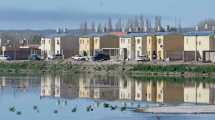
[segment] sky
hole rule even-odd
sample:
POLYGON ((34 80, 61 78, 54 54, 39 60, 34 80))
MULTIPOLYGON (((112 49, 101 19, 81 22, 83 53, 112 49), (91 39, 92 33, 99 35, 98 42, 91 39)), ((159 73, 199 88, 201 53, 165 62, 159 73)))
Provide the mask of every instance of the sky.
POLYGON ((140 15, 141 14, 147 16, 154 16, 158 15, 164 17, 164 20, 170 20, 174 21, 174 18, 181 19, 182 25, 187 27, 189 26, 193 26, 199 21, 204 19, 215 18, 214 10, 215 0, 1 0, 0 5, 0 29, 50 29, 60 27, 62 26, 72 28, 76 28, 80 22, 85 20, 92 21, 94 20, 99 21, 106 19, 111 16, 115 17, 120 16, 140 15))

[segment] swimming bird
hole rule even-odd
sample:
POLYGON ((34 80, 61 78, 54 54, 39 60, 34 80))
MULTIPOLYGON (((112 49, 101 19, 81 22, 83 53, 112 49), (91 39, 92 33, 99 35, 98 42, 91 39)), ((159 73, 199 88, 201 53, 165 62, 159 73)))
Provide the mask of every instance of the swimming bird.
POLYGON ((110 107, 110 104, 105 103, 103 104, 104 108, 106 108, 110 107))
POLYGON ((15 114, 20 115, 23 113, 21 111, 16 111, 18 112, 15 114))
POLYGON ((9 111, 13 112, 17 111, 16 110, 15 106, 12 107, 11 108, 10 106, 9 111))
POLYGON ((86 108, 87 112, 93 111, 94 110, 91 105, 86 108))
POLYGON ((125 111, 126 109, 125 105, 124 107, 121 107, 121 111, 125 111))
POLYGON ((37 110, 38 108, 35 104, 33 107, 33 110, 37 110))
POLYGON ((54 110, 54 114, 58 114, 58 110, 54 110))
POLYGON ((111 106, 111 110, 116 110, 117 106, 111 106))
POLYGON ((77 107, 76 107, 72 109, 72 112, 76 112, 77 111, 77 107))

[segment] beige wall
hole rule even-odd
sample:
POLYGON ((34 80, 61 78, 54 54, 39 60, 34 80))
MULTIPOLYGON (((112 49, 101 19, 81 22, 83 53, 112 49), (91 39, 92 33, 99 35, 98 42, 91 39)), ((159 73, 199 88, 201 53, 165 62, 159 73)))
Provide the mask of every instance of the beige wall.
POLYGON ((170 60, 182 60, 183 58, 184 44, 183 35, 177 34, 171 34, 163 36, 158 36, 156 37, 157 41, 157 59, 160 60, 165 60, 166 58, 170 58, 170 60))
POLYGON ((65 58, 68 58, 72 56, 80 54, 79 53, 79 38, 75 36, 65 36, 63 37, 55 37, 55 54, 63 54, 65 58))

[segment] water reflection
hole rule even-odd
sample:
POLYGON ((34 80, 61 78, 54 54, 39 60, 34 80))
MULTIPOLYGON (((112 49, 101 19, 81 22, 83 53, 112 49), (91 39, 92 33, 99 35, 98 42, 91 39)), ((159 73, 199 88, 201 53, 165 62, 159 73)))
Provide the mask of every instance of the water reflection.
POLYGON ((15 93, 22 92, 30 92, 33 90, 30 88, 39 89, 40 87, 40 97, 43 98, 48 97, 62 99, 74 99, 78 98, 103 100, 114 101, 118 100, 119 101, 126 100, 133 101, 137 101, 156 102, 164 104, 181 104, 185 103, 204 104, 215 104, 215 83, 193 82, 186 82, 176 83, 164 80, 166 79, 155 81, 157 80, 138 80, 127 76, 95 75, 83 75, 67 76, 53 75, 44 75, 33 77, 0 77, 0 83, 1 93, 4 92, 3 88, 8 88, 7 91, 11 90, 15 93))

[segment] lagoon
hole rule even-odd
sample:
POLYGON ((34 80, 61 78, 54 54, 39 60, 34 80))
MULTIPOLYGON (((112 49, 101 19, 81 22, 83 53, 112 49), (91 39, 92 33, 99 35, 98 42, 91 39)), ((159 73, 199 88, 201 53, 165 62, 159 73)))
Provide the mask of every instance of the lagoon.
MULTIPOLYGON (((75 119, 73 120, 167 120, 165 119, 172 120, 211 120, 215 119, 215 114, 160 114, 140 113, 133 111, 139 107, 169 106, 192 105, 192 106, 199 105, 206 105, 210 106, 215 104, 215 83, 209 80, 205 80, 205 82, 201 82, 194 80, 177 81, 173 80, 172 81, 166 78, 158 78, 154 77, 153 79, 146 77, 139 79, 139 78, 123 75, 113 75, 85 74, 67 75, 45 74, 40 75, 4 75, 0 76, 0 119, 3 120, 67 120, 75 119), (111 107, 105 107, 105 104, 117 108, 112 110, 111 107), (11 107, 15 107, 16 111, 9 111, 11 107), (92 110, 88 111, 89 106, 92 110), (73 111, 75 107, 77 111, 73 111), (121 109, 125 107, 127 109, 121 109), (22 114, 18 114, 19 111, 22 114)), ((181 80, 186 78, 180 78, 181 80)))

